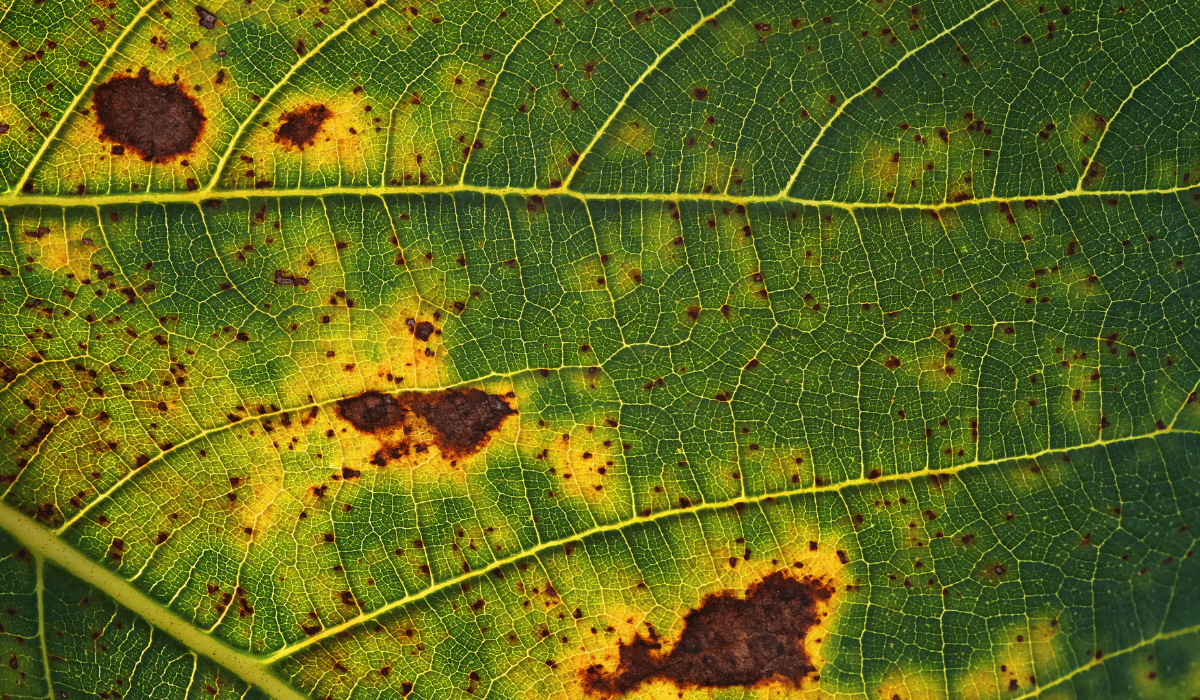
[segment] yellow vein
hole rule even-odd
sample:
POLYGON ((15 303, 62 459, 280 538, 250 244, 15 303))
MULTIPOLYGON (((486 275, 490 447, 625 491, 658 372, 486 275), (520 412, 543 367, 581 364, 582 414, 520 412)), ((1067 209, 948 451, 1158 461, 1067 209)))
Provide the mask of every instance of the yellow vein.
POLYGON ((89 558, 57 537, 48 530, 7 504, 0 502, 0 526, 23 544, 27 550, 33 553, 38 562, 39 615, 44 615, 41 594, 43 588, 42 559, 48 560, 67 572, 106 594, 118 604, 138 615, 151 625, 172 637, 188 648, 208 658, 277 700, 300 700, 304 697, 271 671, 263 662, 247 653, 229 646, 217 638, 198 629, 193 623, 181 618, 173 611, 136 588, 104 565, 89 558))
POLYGON ((340 26, 303 55, 296 62, 255 105, 248 116, 237 128, 220 158, 208 183, 198 191, 210 192, 216 184, 240 139, 246 132, 247 127, 256 124, 258 115, 280 89, 289 84, 293 76, 306 65, 310 58, 319 55, 323 48, 346 32, 355 24, 377 8, 381 8, 387 4, 388 0, 379 0, 348 19, 340 26))
POLYGON ((655 59, 629 87, 619 102, 613 109, 604 123, 596 132, 590 143, 581 151, 575 164, 564 179, 562 187, 566 188, 570 186, 578 170, 592 149, 603 136, 619 112, 625 107, 628 100, 635 90, 640 87, 648 76, 657 69, 662 60, 679 46, 687 39, 694 35, 703 25, 712 20, 734 4, 735 0, 729 0, 712 13, 702 18, 682 33, 677 39, 658 55, 655 59))
POLYGON ((876 87, 879 81, 897 69, 912 56, 951 33, 1001 1, 993 0, 977 10, 956 24, 944 30, 926 42, 908 51, 902 56, 888 69, 879 75, 865 87, 857 93, 841 101, 833 115, 821 128, 808 147, 786 185, 780 192, 781 197, 790 191, 809 157, 828 129, 844 111, 849 104, 862 95, 876 87))
MULTIPOLYGON (((1112 116, 1105 124, 1105 128, 1098 138, 1097 143, 1092 152, 1093 159, 1100 151, 1104 138, 1109 132, 1110 125, 1118 118, 1126 104, 1132 99, 1142 85, 1148 82, 1171 63, 1173 59, 1183 51, 1200 41, 1200 34, 1195 39, 1175 50, 1167 60, 1130 89, 1129 95, 1122 101, 1112 116)), ((1083 181, 1089 171, 1089 167, 1083 167, 1075 191, 1083 192, 1083 181)))
POLYGON ((4 22, 13 8, 16 4, 18 0, 13 0, 6 5, 2 14, 0 14, 0 26, 2 26, 4 22))
POLYGON ((35 591, 38 609, 38 634, 42 655, 43 666, 45 670, 47 687, 50 693, 50 697, 53 698, 53 681, 49 656, 45 625, 44 580, 44 558, 39 555, 35 557, 36 569, 36 580, 35 591))
MULTIPOLYGON (((498 72, 494 75, 491 88, 480 111, 479 119, 472 139, 471 144, 478 140, 487 108, 498 87, 499 79, 505 72, 509 61, 518 48, 539 26, 543 21, 562 5, 565 0, 559 0, 536 21, 532 23, 526 33, 517 40, 506 54, 498 72)), ((459 181, 460 185, 465 183, 465 176, 470 162, 469 158, 463 166, 459 181)))
POLYGON ((99 75, 106 69, 109 59, 116 54, 125 39, 156 4, 158 0, 149 0, 130 21, 116 38, 102 57, 96 64, 88 78, 72 100, 43 142, 12 191, 19 192, 24 186, 61 130, 75 112, 77 106, 87 93, 99 75))
POLYGON ((1169 632, 1161 633, 1120 650, 1113 652, 1106 652, 1101 659, 1093 659, 1048 683, 1037 686, 1034 690, 1019 696, 1015 696, 1012 700, 1023 700, 1027 698, 1037 697, 1047 690, 1070 680, 1079 674, 1090 670, 1107 662, 1113 658, 1119 657, 1160 641, 1164 641, 1195 633, 1200 632, 1200 624, 1169 632))
POLYGON ((266 664, 272 664, 327 639, 343 634, 395 610, 428 598, 444 590, 563 545, 572 541, 581 540, 604 533, 621 531, 632 525, 674 518, 698 512, 719 510, 733 507, 738 504, 759 504, 768 501, 820 493, 839 493, 848 488, 889 484, 926 478, 935 474, 939 476, 953 475, 972 468, 1037 459, 1049 455, 1146 439, 1154 439, 1171 433, 1198 434, 1189 430, 1174 430, 1169 428, 1149 433, 1105 440, 1101 438, 1091 442, 1071 447, 1050 448, 1029 454, 986 460, 975 460, 943 469, 928 469, 870 479, 862 477, 819 486, 815 485, 796 489, 702 503, 689 508, 669 509, 636 519, 619 521, 595 527, 558 539, 545 542, 505 558, 493 560, 487 567, 469 572, 444 580, 421 591, 403 597, 365 614, 354 617, 265 657, 266 664))
POLYGON ((868 209, 891 210, 947 210, 985 204, 1031 200, 1049 202, 1087 196, 1101 197, 1122 196, 1169 195, 1200 189, 1198 183, 1179 187, 1128 190, 1066 191, 1053 194, 997 196, 978 198, 954 202, 856 202, 800 198, 782 194, 766 196, 743 196, 701 193, 590 193, 559 189, 460 185, 391 186, 359 187, 337 186, 266 191, 251 189, 237 189, 185 192, 158 192, 74 196, 9 194, 0 197, 0 209, 19 206, 94 207, 148 204, 170 204, 183 203, 201 205, 208 201, 240 198, 349 197, 443 196, 468 193, 489 196, 540 197, 544 199, 559 196, 585 201, 712 202, 727 204, 791 204, 810 207, 832 207, 848 211, 868 209))

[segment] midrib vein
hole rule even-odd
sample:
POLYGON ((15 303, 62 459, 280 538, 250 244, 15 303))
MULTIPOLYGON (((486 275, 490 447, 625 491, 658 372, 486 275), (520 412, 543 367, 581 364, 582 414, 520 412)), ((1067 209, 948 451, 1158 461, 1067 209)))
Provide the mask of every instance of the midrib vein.
POLYGON ((560 189, 456 185, 352 187, 339 186, 282 190, 236 189, 188 192, 153 192, 130 194, 69 196, 65 195, 25 195, 12 192, 0 196, 0 209, 28 206, 37 207, 104 207, 149 204, 165 205, 174 204, 203 205, 208 202, 230 199, 360 197, 378 198, 412 196, 452 196, 466 194, 508 197, 568 198, 586 202, 631 201, 672 203, 687 202, 708 202, 728 204, 777 204, 836 208, 846 210, 890 210, 943 211, 990 204, 1009 203, 1031 200, 1042 203, 1089 197, 1106 198, 1180 194, 1200 189, 1200 182, 1188 186, 1131 190, 1071 190, 1050 194, 998 196, 976 198, 955 202, 946 201, 905 203, 883 202, 858 202, 801 198, 787 195, 745 196, 697 193, 591 193, 560 189))
POLYGON ((206 633, 136 588, 104 565, 89 558, 57 537, 47 529, 6 503, 0 503, 0 526, 14 537, 37 558, 40 574, 44 561, 50 562, 109 596, 119 605, 138 615, 150 624, 172 637, 189 649, 210 659, 276 700, 304 700, 304 696, 273 673, 267 662, 229 646, 214 636, 206 633))

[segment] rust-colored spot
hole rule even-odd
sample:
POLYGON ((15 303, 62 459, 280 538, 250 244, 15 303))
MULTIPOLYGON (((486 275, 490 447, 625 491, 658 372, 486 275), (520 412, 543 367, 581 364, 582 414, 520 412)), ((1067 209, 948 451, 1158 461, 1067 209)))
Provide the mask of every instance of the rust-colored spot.
POLYGON ((396 458, 428 449, 426 445, 417 442, 413 429, 420 423, 427 427, 432 442, 447 459, 456 459, 472 455, 482 448, 507 417, 517 413, 501 395, 490 395, 479 389, 469 388, 434 392, 404 392, 394 395, 371 391, 343 399, 337 403, 337 414, 361 433, 375 435, 383 445, 371 462, 381 467, 396 458))
POLYGON ((303 150, 306 146, 312 145, 323 124, 333 114, 322 104, 315 104, 286 113, 279 118, 283 123, 276 132, 275 142, 280 143, 303 150))
POLYGON ((664 680, 681 687, 718 688, 761 685, 776 682, 798 688, 816 669, 803 646, 805 635, 820 621, 819 605, 832 597, 833 589, 828 583, 807 577, 799 581, 784 571, 777 571, 749 587, 744 598, 728 590, 706 596, 699 608, 686 613, 684 629, 679 640, 666 655, 652 657, 651 652, 662 648, 654 634, 648 639, 638 636, 628 645, 620 644, 618 669, 611 673, 596 665, 587 667, 581 675, 584 692, 599 696, 615 696, 632 690, 649 680, 664 680))
POLYGON ((146 161, 166 162, 177 156, 190 152, 198 141, 206 119, 198 103, 184 92, 180 83, 160 84, 151 80, 149 70, 143 66, 136 77, 117 75, 95 89, 93 100, 97 120, 102 129, 101 138, 131 149, 146 161))

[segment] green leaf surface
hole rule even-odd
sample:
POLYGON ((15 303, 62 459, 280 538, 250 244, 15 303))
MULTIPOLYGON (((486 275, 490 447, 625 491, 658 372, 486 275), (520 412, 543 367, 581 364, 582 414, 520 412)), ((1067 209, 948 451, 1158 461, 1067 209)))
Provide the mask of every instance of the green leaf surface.
POLYGON ((0 689, 7 698, 601 698, 618 694, 649 698, 1192 698, 1200 687, 1200 569, 1192 555, 1200 525, 1197 274, 1200 257, 1200 5, 1156 0, 1053 6, 1022 1, 878 0, 831 4, 744 0, 660 8, 613 0, 424 2, 11 0, 0 9, 0 424, 0 689), (802 634, 779 633, 798 603, 781 592, 750 632, 704 611, 751 609, 781 580, 806 592, 802 634), (683 676, 712 653, 762 677, 709 683, 683 676), (631 653, 649 648, 649 671, 636 675, 631 653))

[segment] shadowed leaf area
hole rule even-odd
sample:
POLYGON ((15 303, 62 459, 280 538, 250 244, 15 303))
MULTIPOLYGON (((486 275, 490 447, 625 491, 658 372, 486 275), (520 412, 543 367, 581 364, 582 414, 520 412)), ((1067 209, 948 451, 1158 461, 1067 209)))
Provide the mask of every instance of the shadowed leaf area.
POLYGON ((1192 699, 1200 685, 1200 564, 1200 331, 1200 4, 1187 2, 820 1, 718 0, 663 6, 620 0, 399 3, 388 0, 156 2, 9 2, 0 13, 0 695, 9 698, 368 700, 671 698, 836 698, 840 700, 1192 699))

